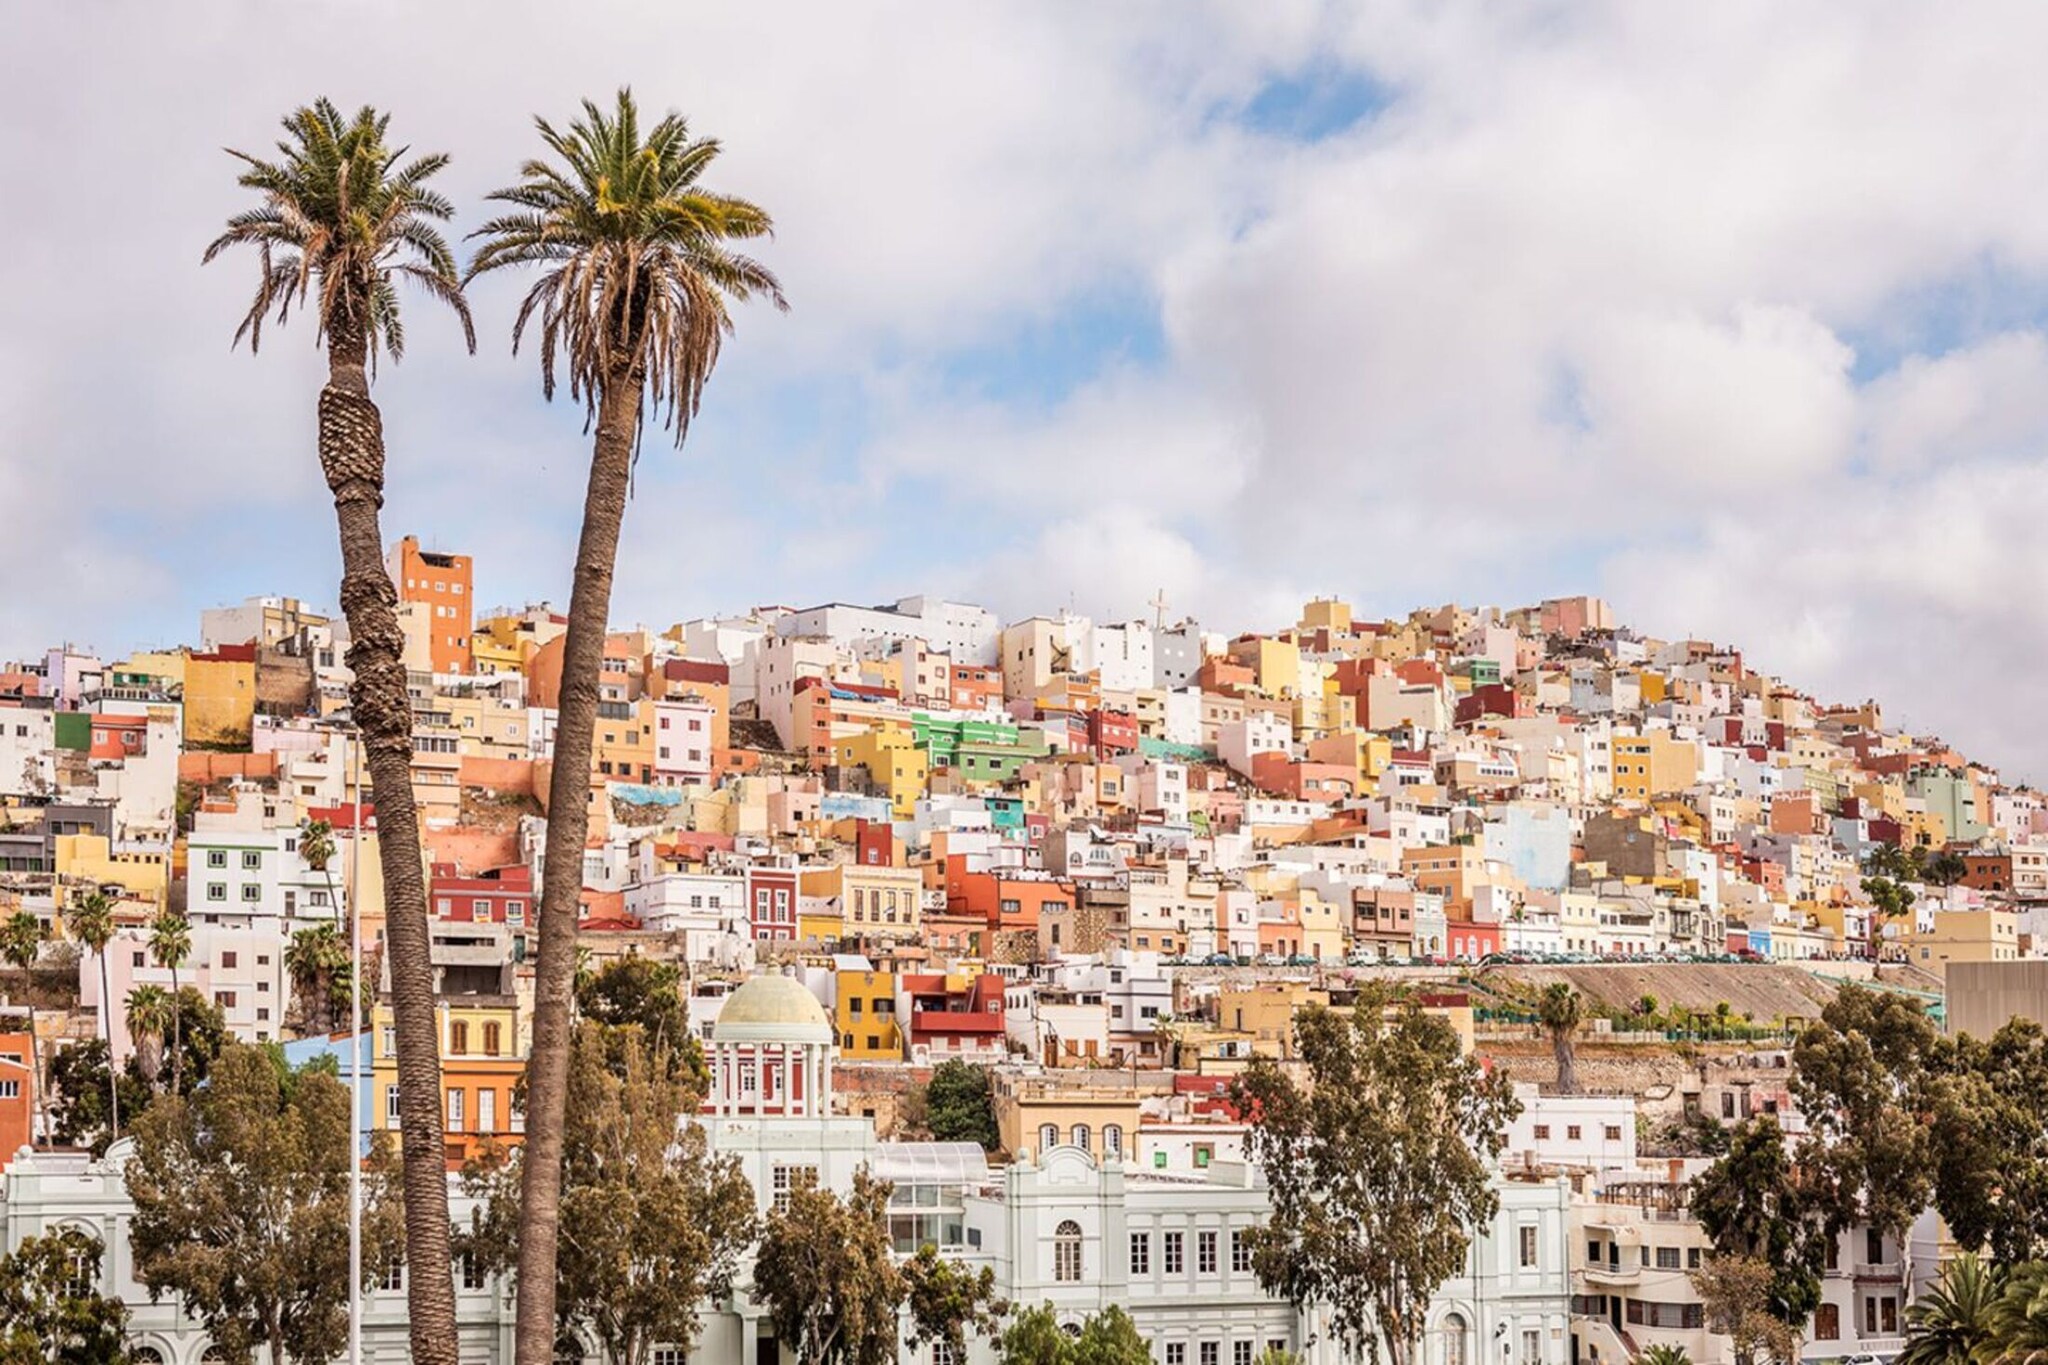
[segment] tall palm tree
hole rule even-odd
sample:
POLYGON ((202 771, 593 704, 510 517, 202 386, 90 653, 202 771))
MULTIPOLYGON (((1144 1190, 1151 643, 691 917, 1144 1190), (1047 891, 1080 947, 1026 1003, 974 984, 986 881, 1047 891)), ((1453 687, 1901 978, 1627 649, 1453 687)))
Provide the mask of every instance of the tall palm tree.
POLYGON ((514 349, 538 312, 543 391, 552 398, 559 363, 595 434, 563 653, 540 916, 519 1241, 516 1353, 519 1365, 547 1365, 555 1339, 554 1284, 574 954, 599 672, 621 524, 648 405, 682 443, 732 323, 727 304, 761 294, 784 307, 779 283, 763 265, 733 250, 730 243, 768 236, 772 220, 755 204, 705 189, 699 179, 721 151, 716 140, 691 137, 686 120, 671 113, 644 133, 631 92, 621 89, 610 113, 585 100, 582 116, 563 132, 537 119, 538 132, 553 158, 526 161, 518 183, 491 196, 513 208, 474 233, 483 239, 469 275, 528 265, 543 271, 516 314, 514 349))
MULTIPOLYGON (((22 909, 0 924, 0 955, 21 973, 25 986, 32 988, 29 972, 39 955, 48 930, 32 911, 22 909)), ((46 1084, 40 1064, 39 1041, 35 1026, 35 1008, 31 997, 29 1008, 29 1026, 31 1062, 39 1124, 46 1145, 50 1138, 47 1110, 46 1084)))
POLYGON ((318 400, 318 457, 334 501, 343 567, 340 598, 350 631, 351 713, 363 743, 378 820, 397 1050, 411 1348, 421 1365, 456 1365, 456 1325, 449 1242, 440 1085, 427 912, 411 779, 411 716, 393 586, 383 564, 381 526, 385 456, 381 416, 369 390, 379 352, 398 360, 404 345, 396 284, 405 281, 454 311, 472 352, 475 338, 454 255, 436 226, 453 216, 450 203, 426 184, 449 162, 441 153, 412 158, 386 141, 388 117, 366 107, 349 119, 324 99, 287 115, 274 162, 235 151, 245 167, 237 183, 259 195, 259 204, 234 215, 204 255, 210 261, 233 246, 254 246, 261 260, 257 290, 236 336, 257 348, 266 315, 283 322, 295 306, 311 312, 317 341, 325 345, 330 371, 318 400))
POLYGON ((182 996, 178 970, 190 956, 192 949, 191 925, 184 915, 167 909, 154 918, 150 927, 149 950, 154 960, 171 973, 172 1023, 172 1093, 183 1094, 182 1009, 175 1007, 182 996))
POLYGON ((78 896, 64 919, 68 934, 98 957, 101 977, 100 1004, 100 1034, 109 1042, 110 1124, 110 1141, 119 1139, 120 1133, 117 1072, 111 1050, 113 1013, 109 971, 106 950, 115 933, 111 899, 103 891, 95 890, 78 896))
POLYGON ((1542 1025, 1550 1034, 1557 1070, 1557 1088, 1564 1095, 1578 1094, 1579 1088, 1575 1067, 1575 1037, 1583 1020, 1583 999, 1568 983, 1556 982, 1547 987, 1539 1002, 1538 1016, 1542 1025))
POLYGON ((163 1043, 173 1029, 178 1010, 177 998, 157 985, 145 983, 131 989, 126 1004, 126 1016, 128 1027, 135 1044, 138 1068, 146 1085, 154 1091, 161 1074, 163 1043))
POLYGON ((1994 1339, 1995 1315, 2006 1286, 2003 1268, 1972 1253, 1963 1253, 1943 1266, 1939 1279, 1906 1308, 1907 1343, 1893 1365, 1976 1365, 1987 1345, 1994 1339))
POLYGON ((2048 1358, 2048 1263, 2030 1261, 2007 1269, 2004 1287, 1990 1313, 1990 1329, 1976 1359, 1983 1365, 2039 1365, 2048 1358))

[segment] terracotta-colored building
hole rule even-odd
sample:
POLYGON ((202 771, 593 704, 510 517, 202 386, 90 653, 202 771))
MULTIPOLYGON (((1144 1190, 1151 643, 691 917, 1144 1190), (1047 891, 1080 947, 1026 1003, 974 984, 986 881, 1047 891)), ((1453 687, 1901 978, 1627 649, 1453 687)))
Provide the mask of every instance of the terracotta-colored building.
POLYGON ((401 602, 424 604, 430 619, 429 653, 434 674, 472 672, 472 639, 474 615, 471 557, 422 550, 416 536, 406 536, 390 552, 386 565, 401 602))
POLYGON ((27 1031, 0 1032, 0 1172, 4 1172, 16 1151, 31 1144, 36 1101, 33 1040, 27 1031))

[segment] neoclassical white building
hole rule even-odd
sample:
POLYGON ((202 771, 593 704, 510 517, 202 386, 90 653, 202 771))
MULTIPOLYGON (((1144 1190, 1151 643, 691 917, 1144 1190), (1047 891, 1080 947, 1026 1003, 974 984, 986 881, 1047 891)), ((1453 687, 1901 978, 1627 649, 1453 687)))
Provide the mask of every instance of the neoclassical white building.
MULTIPOLYGON (((1125 1309, 1155 1345, 1159 1365, 1249 1365, 1270 1345, 1300 1352, 1310 1365, 1342 1365, 1319 1312, 1300 1313, 1259 1289, 1241 1235, 1267 1217, 1270 1203, 1260 1173, 1240 1162, 1216 1162, 1200 1171, 1154 1172, 1069 1146, 1019 1152, 1011 1164, 993 1171, 973 1144, 878 1143, 871 1120, 831 1112, 835 1033, 819 1001, 793 977, 755 976, 725 1000, 707 1045, 713 1080, 701 1121, 715 1151, 737 1156, 765 1214, 801 1178, 844 1193, 864 1166, 892 1183, 891 1235, 903 1255, 928 1242, 965 1263, 993 1268, 1000 1296, 1016 1304, 1050 1303, 1071 1324, 1114 1304, 1125 1309)), ((1569 1365, 1569 1192, 1563 1182, 1502 1181, 1500 1217, 1474 1245, 1468 1273, 1443 1286, 1433 1310, 1422 1365, 1569 1365)), ((67 1223, 83 1226, 110 1247, 101 1286, 130 1303, 137 1340, 160 1365, 202 1365, 209 1343, 171 1297, 155 1305, 133 1277, 125 1232, 132 1213, 120 1176, 129 1148, 124 1141, 97 1163, 77 1154, 23 1154, 5 1181, 4 1245, 67 1223)), ((656 1350, 652 1365, 781 1365, 787 1358, 743 1288, 706 1311, 695 1351, 656 1350)), ((510 1296, 457 1267, 463 1365, 495 1365, 512 1360, 510 1296)), ((365 1301, 365 1360, 395 1363, 408 1359, 403 1281, 395 1280, 365 1301)), ((974 1342, 967 1365, 993 1361, 989 1343, 974 1342)), ((467 1221, 467 1203, 451 1189, 454 1217, 467 1221)), ((904 1351, 905 1365, 942 1365, 931 1358, 904 1351)))

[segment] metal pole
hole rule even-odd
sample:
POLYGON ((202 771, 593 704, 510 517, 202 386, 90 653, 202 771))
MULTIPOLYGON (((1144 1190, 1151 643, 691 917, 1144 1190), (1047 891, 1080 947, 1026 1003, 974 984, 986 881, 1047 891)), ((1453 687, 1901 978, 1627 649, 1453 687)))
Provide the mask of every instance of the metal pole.
POLYGON ((360 732, 351 726, 350 741, 354 779, 350 885, 347 898, 351 944, 351 1148, 349 1168, 350 1201, 349 1222, 350 1257, 348 1355, 350 1365, 361 1364, 362 1292, 361 1198, 364 1083, 363 1019, 361 1010, 362 934, 360 914, 361 862, 360 856, 363 834, 363 809, 360 732))

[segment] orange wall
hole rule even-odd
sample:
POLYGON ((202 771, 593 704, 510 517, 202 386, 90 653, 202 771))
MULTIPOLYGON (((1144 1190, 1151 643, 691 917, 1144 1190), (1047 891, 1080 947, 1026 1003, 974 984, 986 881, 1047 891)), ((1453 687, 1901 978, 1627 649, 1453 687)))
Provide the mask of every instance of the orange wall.
POLYGON ((473 671, 471 648, 474 609, 472 563, 468 556, 433 554, 431 564, 414 536, 406 536, 395 549, 391 570, 400 601, 427 604, 430 623, 430 655, 434 673, 467 673, 473 671))

